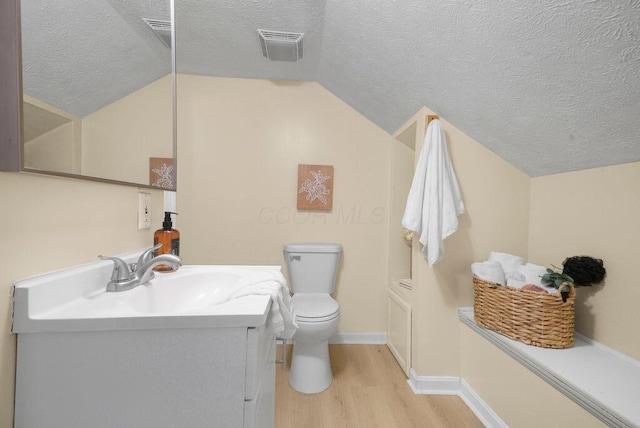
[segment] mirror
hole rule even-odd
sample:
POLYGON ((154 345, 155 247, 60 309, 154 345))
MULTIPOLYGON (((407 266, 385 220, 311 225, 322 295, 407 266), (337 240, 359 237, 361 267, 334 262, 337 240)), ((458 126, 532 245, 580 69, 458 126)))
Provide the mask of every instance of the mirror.
POLYGON ((72 0, 21 0, 23 104, 23 171, 85 178, 146 187, 175 188, 175 64, 173 28, 173 0, 86 0, 79 2, 72 0))

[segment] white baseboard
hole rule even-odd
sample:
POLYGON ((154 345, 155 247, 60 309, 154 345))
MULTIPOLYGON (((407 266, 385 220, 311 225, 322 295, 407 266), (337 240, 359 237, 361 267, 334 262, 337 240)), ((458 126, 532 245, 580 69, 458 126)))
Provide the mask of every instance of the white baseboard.
POLYGON ((508 426, 482 399, 469 385, 464 379, 460 378, 460 393, 458 394, 461 398, 480 420, 486 427, 508 428, 508 426))
POLYGON ((412 390, 415 394, 434 395, 458 395, 460 390, 460 377, 438 376, 418 376, 411 367, 408 383, 412 390))
POLYGON ((410 376, 408 380, 409 385, 415 394, 436 395, 456 395, 460 397, 487 428, 508 428, 508 426, 482 399, 470 386, 469 384, 459 377, 435 376, 418 376, 413 369, 410 369, 410 376))
POLYGON ((387 343, 387 332, 346 332, 344 333, 335 333, 329 340, 329 344, 370 344, 381 345, 387 343))

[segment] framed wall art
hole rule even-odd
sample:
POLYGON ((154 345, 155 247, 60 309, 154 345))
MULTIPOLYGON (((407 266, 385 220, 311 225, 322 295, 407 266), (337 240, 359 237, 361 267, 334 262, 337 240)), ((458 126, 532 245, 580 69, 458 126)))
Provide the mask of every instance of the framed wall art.
POLYGON ((149 184, 154 187, 158 187, 167 190, 176 190, 176 172, 173 158, 155 158, 151 157, 149 160, 149 184))
POLYGON ((333 166, 321 165, 298 165, 298 181, 297 208, 300 210, 331 210, 333 199, 333 186, 334 170, 333 166))

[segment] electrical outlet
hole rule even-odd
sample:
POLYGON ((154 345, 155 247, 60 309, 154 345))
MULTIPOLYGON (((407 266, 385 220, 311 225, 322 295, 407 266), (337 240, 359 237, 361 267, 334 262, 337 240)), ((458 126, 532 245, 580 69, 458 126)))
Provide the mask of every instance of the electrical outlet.
POLYGON ((151 195, 143 192, 138 192, 138 229, 149 229, 151 226, 151 195))

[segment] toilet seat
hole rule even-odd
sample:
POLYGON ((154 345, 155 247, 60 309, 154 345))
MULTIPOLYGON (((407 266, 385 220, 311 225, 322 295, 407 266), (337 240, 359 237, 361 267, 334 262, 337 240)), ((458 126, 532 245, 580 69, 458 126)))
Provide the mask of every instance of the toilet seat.
POLYGON ((310 323, 319 322, 323 322, 332 320, 339 316, 339 305, 337 301, 332 298, 329 294, 323 293, 303 293, 294 295, 291 300, 291 304, 295 310, 297 321, 310 323))

